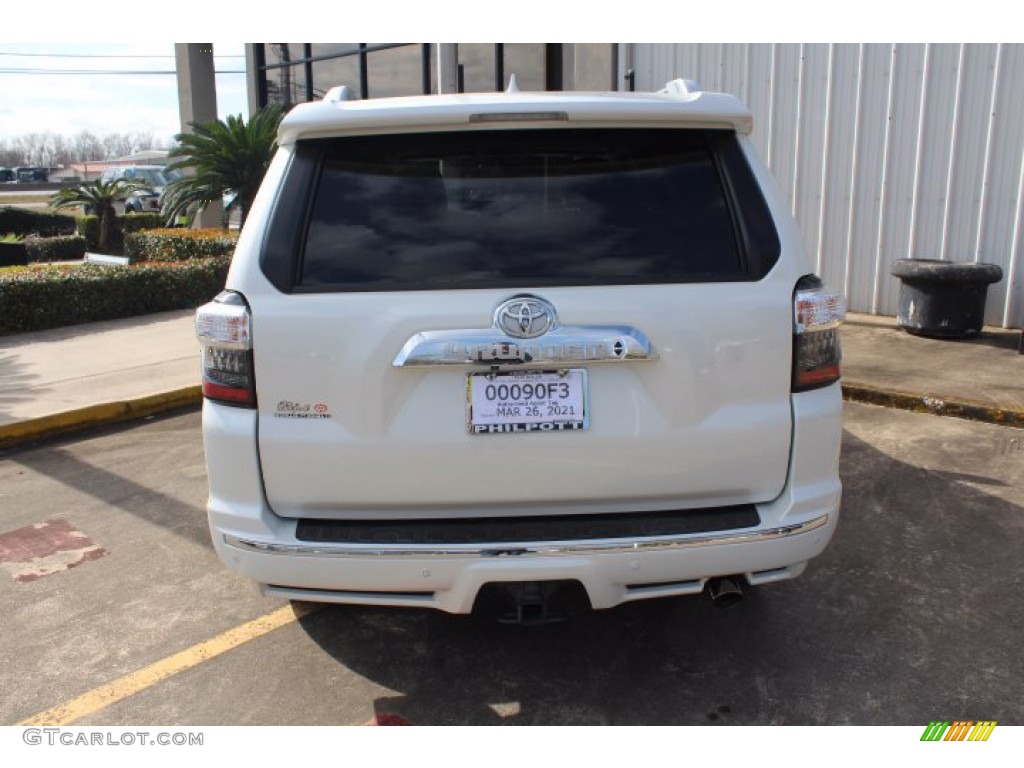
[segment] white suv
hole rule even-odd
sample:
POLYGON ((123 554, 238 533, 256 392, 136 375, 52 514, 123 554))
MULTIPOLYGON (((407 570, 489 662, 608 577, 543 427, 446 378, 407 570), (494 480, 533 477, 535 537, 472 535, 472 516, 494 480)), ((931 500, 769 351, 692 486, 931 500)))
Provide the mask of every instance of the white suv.
POLYGON ((215 548, 228 567, 256 580, 267 595, 311 601, 429 607, 468 613, 485 585, 508 593, 519 616, 541 615, 560 586, 583 587, 594 609, 646 598, 697 593, 736 598, 742 587, 795 578, 825 548, 836 526, 841 492, 837 468, 841 430, 838 328, 843 302, 810 273, 795 223, 748 139, 752 116, 736 99, 675 80, 659 93, 503 93, 350 101, 345 87, 293 110, 281 125, 278 150, 239 241, 224 293, 197 313, 197 332, 203 347, 204 434, 210 483, 209 518, 215 548))

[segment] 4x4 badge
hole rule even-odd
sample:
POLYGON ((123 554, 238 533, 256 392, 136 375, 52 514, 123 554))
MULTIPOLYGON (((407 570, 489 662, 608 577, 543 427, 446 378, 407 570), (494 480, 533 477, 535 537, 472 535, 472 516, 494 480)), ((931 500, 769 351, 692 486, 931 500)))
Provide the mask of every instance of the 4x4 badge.
POLYGON ((543 335, 556 326, 557 319, 555 309, 549 302, 531 295, 520 295, 504 301, 496 308, 494 316, 494 326, 513 338, 533 338, 543 335))

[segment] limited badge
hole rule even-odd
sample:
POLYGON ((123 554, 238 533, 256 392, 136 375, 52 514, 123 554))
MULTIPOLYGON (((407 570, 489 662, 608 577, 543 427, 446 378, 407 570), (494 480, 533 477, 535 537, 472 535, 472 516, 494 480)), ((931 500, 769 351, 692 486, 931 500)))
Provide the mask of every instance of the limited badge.
POLYGON ((277 403, 274 416, 280 418, 307 419, 330 419, 332 416, 329 411, 329 406, 321 401, 314 404, 297 402, 288 400, 282 400, 277 403))

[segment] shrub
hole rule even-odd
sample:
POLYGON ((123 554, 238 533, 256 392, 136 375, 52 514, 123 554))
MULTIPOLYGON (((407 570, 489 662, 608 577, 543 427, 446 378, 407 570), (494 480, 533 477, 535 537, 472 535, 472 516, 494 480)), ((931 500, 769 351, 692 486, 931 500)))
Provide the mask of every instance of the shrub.
POLYGON ((149 230, 161 228, 165 225, 164 217, 159 213, 150 212, 148 213, 133 213, 117 217, 116 221, 123 234, 127 234, 143 230, 149 230))
POLYGON ((60 235, 75 234, 75 217, 58 214, 42 213, 18 207, 2 207, 0 211, 0 232, 19 234, 25 236, 34 234, 46 237, 60 235))
POLYGON ((27 248, 19 235, 8 234, 0 237, 0 267, 15 266, 21 266, 27 264, 27 248))
POLYGON ((203 229, 199 230, 177 229, 157 229, 125 235, 125 254, 135 261, 149 260, 170 261, 184 261, 199 258, 215 256, 228 256, 233 253, 238 237, 237 233, 221 229, 203 229))
POLYGON ((224 256, 182 264, 153 263, 121 267, 83 266, 48 267, 0 273, 0 332, 22 332, 198 306, 210 300, 223 288, 230 260, 224 256))
POLYGON ((29 262, 45 262, 79 260, 83 258, 86 250, 86 240, 81 236, 76 234, 44 238, 36 237, 27 238, 25 242, 29 262))
MULTIPOLYGON (((108 249, 112 254, 119 255, 124 252, 124 234, 163 227, 163 217, 157 213, 139 213, 115 217, 110 236, 111 241, 108 249)), ((76 232, 86 239, 87 250, 95 252, 99 250, 99 217, 92 215, 76 217, 76 232)))
POLYGON ((87 250, 94 251, 98 250, 99 227, 99 220, 97 216, 91 215, 76 216, 76 232, 85 239, 87 250))

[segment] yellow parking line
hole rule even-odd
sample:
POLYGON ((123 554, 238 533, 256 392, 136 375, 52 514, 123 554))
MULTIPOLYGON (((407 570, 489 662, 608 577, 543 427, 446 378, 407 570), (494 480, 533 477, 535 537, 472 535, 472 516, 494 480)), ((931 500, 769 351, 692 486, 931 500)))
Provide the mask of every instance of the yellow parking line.
POLYGON ((294 622, 317 609, 318 605, 300 603, 286 606, 256 619, 228 630, 219 635, 92 690, 69 701, 37 714, 16 724, 23 726, 61 726, 66 725, 131 696, 157 683, 227 652, 243 644, 294 622))

